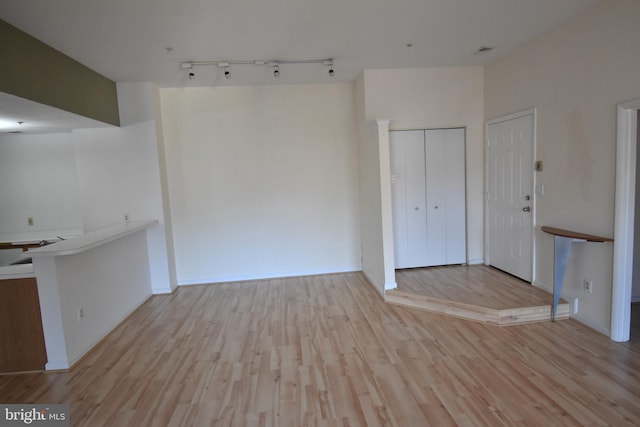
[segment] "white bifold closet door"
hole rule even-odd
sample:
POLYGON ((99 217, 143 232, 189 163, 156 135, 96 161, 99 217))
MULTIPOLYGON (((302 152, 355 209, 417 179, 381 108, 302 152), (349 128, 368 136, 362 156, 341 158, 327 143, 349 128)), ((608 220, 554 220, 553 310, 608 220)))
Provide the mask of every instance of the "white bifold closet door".
POLYGON ((465 193, 465 129, 438 129, 432 130, 390 131, 393 219, 396 268, 408 268, 452 264, 462 264, 466 262, 466 216, 465 193))

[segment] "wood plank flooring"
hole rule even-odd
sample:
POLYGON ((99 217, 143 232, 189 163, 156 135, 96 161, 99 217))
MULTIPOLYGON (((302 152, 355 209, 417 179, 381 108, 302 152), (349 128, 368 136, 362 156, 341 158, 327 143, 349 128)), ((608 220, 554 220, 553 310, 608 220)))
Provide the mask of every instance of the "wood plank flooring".
MULTIPOLYGON (((542 321, 550 321, 552 317, 552 295, 523 281, 494 268, 483 265, 471 266, 447 266, 396 270, 397 289, 385 291, 385 300, 391 303, 457 317, 496 325, 505 326, 542 321)), ((569 304, 561 298, 555 320, 569 319, 569 304)))
POLYGON ((529 324, 511 328, 500 328, 386 304, 359 273, 343 274, 200 286, 181 287, 172 295, 155 295, 136 311, 71 371, 0 376, 0 403, 70 403, 72 426, 443 426, 520 426, 640 425, 640 342, 616 343, 574 321, 529 324))
POLYGON ((454 300, 461 303, 472 304, 495 309, 507 309, 520 307, 524 304, 531 305, 537 305, 552 304, 552 295, 523 281, 494 268, 483 265, 471 265, 469 266, 449 266, 396 270, 396 281, 400 290, 430 297, 448 300, 454 300))

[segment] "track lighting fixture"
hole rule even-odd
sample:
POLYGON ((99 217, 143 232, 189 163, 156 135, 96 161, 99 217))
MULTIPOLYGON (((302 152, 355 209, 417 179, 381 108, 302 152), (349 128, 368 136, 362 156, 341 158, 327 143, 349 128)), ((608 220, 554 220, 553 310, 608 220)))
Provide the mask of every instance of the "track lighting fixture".
POLYGON ((195 75, 192 64, 185 63, 181 63, 181 68, 189 70, 188 77, 189 80, 193 80, 195 76, 195 75))
POLYGON ((290 60, 244 60, 222 61, 186 61, 180 63, 180 67, 189 71, 188 77, 191 81, 195 77, 194 66, 216 66, 224 68, 224 75, 226 79, 231 79, 230 65, 243 65, 266 66, 271 66, 273 77, 277 79, 280 75, 279 67, 282 65, 301 64, 320 64, 329 66, 328 73, 332 78, 334 75, 334 62, 333 58, 329 58, 325 59, 290 60))

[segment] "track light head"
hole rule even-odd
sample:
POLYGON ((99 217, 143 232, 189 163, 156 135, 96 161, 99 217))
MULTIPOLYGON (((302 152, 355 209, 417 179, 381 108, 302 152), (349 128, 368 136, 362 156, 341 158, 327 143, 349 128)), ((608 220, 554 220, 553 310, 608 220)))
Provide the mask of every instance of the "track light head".
POLYGON ((279 70, 279 66, 278 65, 274 65, 273 68, 273 75, 275 79, 279 78, 280 74, 279 70))
POLYGON ((228 66, 226 66, 224 71, 224 75, 226 79, 230 79, 231 78, 230 67, 228 66))
POLYGON ((329 68, 328 72, 329 76, 333 77, 334 75, 334 70, 333 63, 331 63, 329 64, 329 68))
POLYGON ((189 80, 193 80, 195 76, 195 73, 192 71, 190 71, 188 75, 189 80))

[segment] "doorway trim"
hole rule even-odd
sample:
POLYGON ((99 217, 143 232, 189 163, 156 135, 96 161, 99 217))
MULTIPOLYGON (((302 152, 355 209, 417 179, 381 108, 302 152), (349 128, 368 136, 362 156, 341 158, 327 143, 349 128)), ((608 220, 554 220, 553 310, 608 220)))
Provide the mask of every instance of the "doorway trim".
POLYGON ((615 197, 613 271, 611 318, 611 332, 610 337, 613 341, 622 342, 629 341, 631 308, 634 227, 636 180, 637 120, 638 110, 640 110, 640 99, 623 102, 617 105, 616 168, 615 197))
MULTIPOLYGON (((490 125, 515 119, 531 115, 533 119, 533 129, 531 153, 531 159, 535 162, 536 158, 537 136, 537 110, 535 107, 485 121, 485 134, 485 186, 484 190, 485 198, 484 214, 485 218, 484 231, 485 246, 484 251, 485 265, 490 265, 490 261, 489 216, 489 195, 488 191, 489 177, 489 159, 486 154, 489 146, 488 131, 490 125)), ((531 193, 532 197, 531 204, 532 209, 531 250, 531 284, 536 283, 536 232, 535 234, 537 210, 536 208, 537 202, 537 186, 535 169, 532 164, 532 184, 531 193)))

